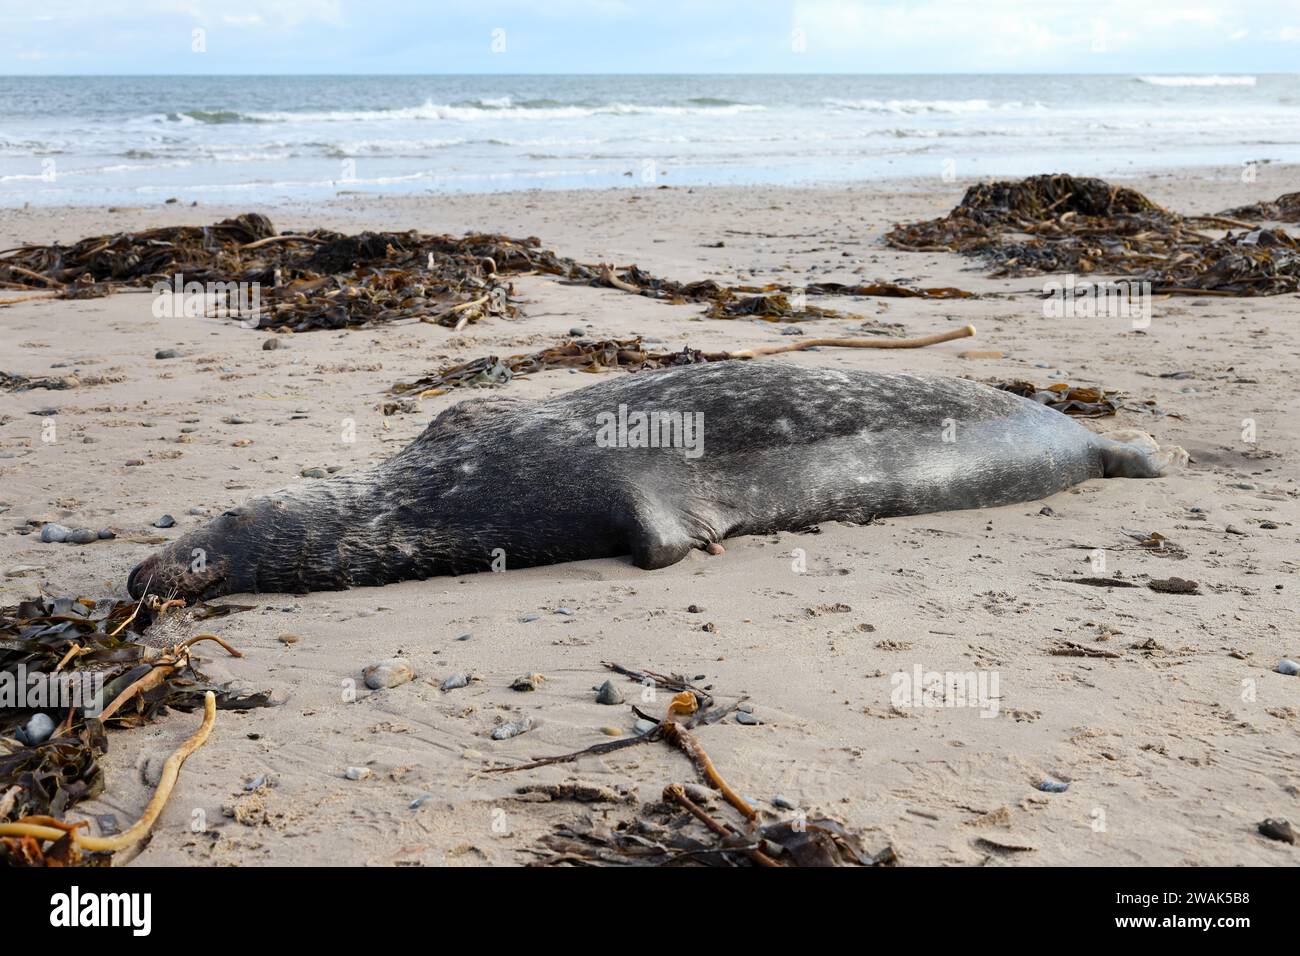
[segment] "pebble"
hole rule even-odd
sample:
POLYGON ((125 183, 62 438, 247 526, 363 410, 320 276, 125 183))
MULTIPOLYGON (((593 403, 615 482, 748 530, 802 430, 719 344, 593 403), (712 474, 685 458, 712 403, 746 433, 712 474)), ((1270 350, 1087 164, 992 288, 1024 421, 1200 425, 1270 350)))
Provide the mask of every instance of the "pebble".
POLYGON ((370 768, 350 766, 345 771, 344 775, 346 779, 355 781, 365 779, 371 776, 370 768))
POLYGON ((513 690, 523 692, 536 691, 544 679, 543 675, 534 673, 520 676, 513 681, 509 687, 513 690))
POLYGON ((528 623, 533 622, 539 620, 540 615, 532 614, 528 614, 530 615, 525 615, 520 618, 520 623, 528 623))
POLYGON ((1296 833, 1289 821, 1281 818, 1268 818, 1261 822, 1257 826, 1259 832, 1268 838, 1291 844, 1296 844, 1296 833))
POLYGON ((571 609, 567 607, 560 607, 555 609, 554 613, 558 615, 572 616, 576 613, 571 609))
POLYGON ((424 803, 433 798, 433 794, 425 793, 407 805, 410 810, 418 810, 424 803))
POLYGON ((586 331, 584 328, 575 326, 569 329, 569 336, 581 337, 585 335, 586 331))
POLYGON ((176 522, 173 516, 169 514, 164 514, 152 524, 153 526, 159 528, 169 528, 175 526, 176 522))
POLYGON ((496 740, 502 740, 509 739, 522 734, 532 729, 533 721, 531 717, 526 716, 517 720, 499 725, 491 733, 491 739, 496 740))
POLYGON ((24 733, 29 745, 35 745, 43 743, 51 737, 56 726, 54 720, 44 713, 36 713, 30 719, 24 728, 24 733))
POLYGON ((72 529, 57 523, 49 523, 44 526, 41 531, 40 540, 45 543, 61 543, 66 542, 72 533, 72 529))
POLYGON ((793 810, 797 809, 797 805, 785 796, 778 794, 773 797, 771 802, 776 808, 787 810, 793 810))
POLYGON ((738 723, 745 725, 761 725, 761 720, 752 713, 748 712, 738 711, 735 716, 738 723))
POLYGON ((187 514, 193 516, 206 516, 208 513, 205 508, 196 506, 188 509, 187 514))
POLYGON ((743 700, 736 705, 736 710, 740 712, 752 714, 754 709, 752 703, 743 700))
POLYGON ((297 644, 301 639, 298 635, 286 633, 278 636, 277 640, 281 643, 287 645, 297 644))
POLYGON ((319 467, 309 467, 301 470, 300 475, 307 478, 326 478, 328 474, 325 468, 319 467))
POLYGON ((607 736, 614 737, 621 737, 623 733, 622 729, 614 726, 605 726, 599 729, 601 733, 607 736))
POLYGON ((116 538, 115 532, 109 528, 102 528, 97 533, 97 538, 104 540, 112 540, 116 538))
POLYGON ((262 344, 261 348, 268 351, 278 349, 284 346, 279 338, 268 338, 262 344))
POLYGON ((461 642, 468 641, 472 638, 472 635, 467 633, 457 637, 456 640, 461 642))
POLYGON ((1068 783, 1051 780, 1044 780, 1034 785, 1038 790, 1048 793, 1065 793, 1068 789, 1068 783))
POLYGON ((636 720, 634 728, 638 734, 644 734, 653 730, 658 726, 656 722, 644 718, 636 720))
POLYGON ((597 703, 607 705, 619 705, 625 703, 624 698, 620 691, 616 688, 610 680, 606 680, 598 689, 596 699, 597 703))
POLYGON ((163 360, 176 358, 180 357, 180 351, 173 349, 164 349, 156 351, 155 360, 163 360))
POLYGON ((88 529, 76 529, 67 538, 68 543, 79 544, 88 544, 98 540, 100 536, 98 532, 88 529))
POLYGON ((1300 672, 1300 664, 1290 659, 1284 658, 1278 663, 1275 669, 1276 672, 1288 676, 1297 676, 1300 672))
POLYGON ((684 785, 684 789, 687 796, 695 803, 711 803, 715 798, 716 794, 714 790, 696 783, 689 783, 684 785))
POLYGON ((363 672, 366 686, 372 689, 392 688, 413 680, 415 675, 413 670, 407 662, 400 658, 393 658, 368 666, 363 672))
POLYGON ((469 683, 469 679, 468 675, 462 672, 456 672, 444 680, 440 686, 440 689, 445 692, 454 689, 466 687, 469 683))

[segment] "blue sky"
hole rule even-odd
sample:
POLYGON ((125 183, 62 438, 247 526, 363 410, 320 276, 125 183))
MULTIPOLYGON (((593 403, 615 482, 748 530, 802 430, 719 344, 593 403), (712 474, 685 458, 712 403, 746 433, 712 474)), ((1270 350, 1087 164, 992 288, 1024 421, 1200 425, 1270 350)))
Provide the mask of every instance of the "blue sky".
POLYGON ((26 0, 0 0, 0 74, 391 73, 761 73, 1098 72, 1235 73, 1300 72, 1300 0, 785 0, 392 0, 26 0))

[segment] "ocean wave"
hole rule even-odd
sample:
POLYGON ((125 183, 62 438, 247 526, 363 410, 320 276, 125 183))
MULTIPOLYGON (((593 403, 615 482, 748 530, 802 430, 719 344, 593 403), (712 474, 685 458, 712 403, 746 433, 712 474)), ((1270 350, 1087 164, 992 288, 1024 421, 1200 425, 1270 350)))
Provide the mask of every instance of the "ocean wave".
POLYGON ((762 105, 733 103, 725 105, 655 105, 616 102, 596 105, 539 105, 553 101, 526 101, 515 105, 508 96, 495 99, 468 101, 462 105, 436 104, 429 100, 419 106, 369 110, 295 111, 250 112, 190 110, 179 113, 153 114, 143 118, 147 121, 192 124, 262 123, 326 123, 443 120, 470 121, 493 118, 548 119, 566 119, 600 115, 696 115, 723 116, 764 110, 762 105))
POLYGON ((1226 86, 1256 86, 1257 77, 1249 75, 1148 75, 1136 77, 1137 81, 1146 84, 1165 87, 1203 87, 1226 86))
POLYGON ((833 109, 889 114, 964 114, 997 111, 1040 111, 1047 108, 1038 102, 1027 104, 1016 100, 995 104, 986 99, 940 100, 894 99, 889 100, 869 99, 848 100, 828 97, 822 103, 833 109))

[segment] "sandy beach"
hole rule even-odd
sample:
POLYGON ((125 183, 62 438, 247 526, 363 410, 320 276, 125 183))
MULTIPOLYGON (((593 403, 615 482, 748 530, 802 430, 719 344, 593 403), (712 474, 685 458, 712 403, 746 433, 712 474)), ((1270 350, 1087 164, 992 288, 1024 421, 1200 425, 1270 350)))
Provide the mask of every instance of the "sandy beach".
MULTIPOLYGON (((1295 622, 1300 514, 1294 464, 1300 452, 1297 327, 1300 296, 1158 298, 1147 330, 1117 319, 1045 319, 1042 277, 995 279, 956 254, 898 252, 880 242, 890 225, 945 214, 969 183, 929 177, 838 187, 674 187, 373 198, 354 194, 316 205, 93 207, 0 208, 0 248, 264 211, 281 231, 391 229, 529 236, 583 262, 635 263, 659 276, 738 283, 884 280, 978 292, 973 300, 833 299, 817 302, 858 316, 804 324, 806 334, 851 335, 881 323, 920 336, 974 323, 977 337, 915 351, 816 351, 770 361, 1040 383, 1098 384, 1126 395, 1118 415, 1084 423, 1100 431, 1137 428, 1190 453, 1188 468, 1154 481, 1093 480, 1041 502, 727 541, 726 552, 647 573, 618 558, 308 595, 236 595, 223 600, 256 608, 205 624, 176 613, 167 639, 214 631, 245 656, 202 651, 204 673, 273 695, 277 707, 219 714, 211 741, 192 758, 138 863, 155 865, 522 864, 537 860, 541 838, 572 820, 627 821, 671 783, 697 779, 683 755, 659 744, 516 774, 486 774, 489 768, 579 749, 634 731, 630 707, 596 704, 593 688, 612 676, 630 703, 661 709, 601 662, 688 676, 726 700, 747 694, 759 724, 726 719, 698 733, 730 783, 774 818, 790 812, 772 801, 833 814, 909 865, 1289 865, 1297 850, 1255 832, 1264 817, 1300 817, 1300 682, 1273 670, 1282 657, 1300 658, 1295 622), (891 699, 892 676, 916 670, 996 674, 996 707, 898 707, 891 699), (517 787, 577 780, 628 792, 612 804, 520 796, 517 787), (374 692, 360 682, 363 667, 400 654, 416 671, 414 682, 374 692), (1140 586, 1101 588, 1062 580, 1092 576, 1100 548, 1105 572, 1140 586), (514 740, 491 740, 497 722, 527 714, 537 726, 514 740), (1199 583, 1198 594, 1155 593, 1145 582, 1175 576, 1199 583), (1144 549, 1133 532, 1163 534, 1170 547, 1144 549), (521 674, 545 676, 535 692, 509 689, 521 674), (441 682, 459 670, 475 680, 445 693, 441 682), (1062 794, 1038 790, 1044 778, 1070 784, 1062 794)), ((304 481, 304 469, 365 467, 400 450, 439 412, 476 393, 464 389, 422 401, 419 411, 383 414, 393 384, 478 355, 526 353, 563 341, 575 327, 594 339, 640 335, 670 348, 741 348, 786 342, 780 323, 707 320, 700 309, 530 275, 514 282, 524 315, 483 320, 460 331, 415 322, 357 331, 271 336, 224 319, 155 319, 145 291, 81 301, 31 301, 0 309, 0 371, 28 376, 77 374, 77 388, 0 393, 0 605, 36 594, 124 595, 128 570, 167 541, 248 498, 304 481), (83 546, 39 542, 43 522, 116 530, 117 538, 83 546)), ((167 757, 197 718, 174 713, 142 730, 110 735, 107 793, 70 814, 136 819, 167 757)), ((1295 189, 1297 168, 1269 164, 1248 184, 1233 167, 1145 173, 1122 183, 1179 212, 1212 213, 1295 189)), ((559 368, 509 383, 504 393, 527 400, 594 383, 596 376, 559 368)))

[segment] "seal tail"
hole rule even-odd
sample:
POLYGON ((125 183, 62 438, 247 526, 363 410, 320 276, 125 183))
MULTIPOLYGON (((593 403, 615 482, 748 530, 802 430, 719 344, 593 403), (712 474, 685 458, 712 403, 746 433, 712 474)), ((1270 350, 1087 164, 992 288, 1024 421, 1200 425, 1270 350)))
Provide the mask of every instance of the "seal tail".
POLYGON ((1188 460, 1187 452, 1179 446, 1170 446, 1163 448, 1148 434, 1135 430, 1121 430, 1101 437, 1101 454, 1104 477, 1143 478, 1162 477, 1185 466, 1188 460))

